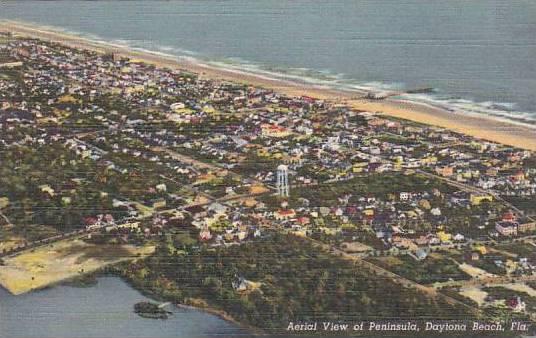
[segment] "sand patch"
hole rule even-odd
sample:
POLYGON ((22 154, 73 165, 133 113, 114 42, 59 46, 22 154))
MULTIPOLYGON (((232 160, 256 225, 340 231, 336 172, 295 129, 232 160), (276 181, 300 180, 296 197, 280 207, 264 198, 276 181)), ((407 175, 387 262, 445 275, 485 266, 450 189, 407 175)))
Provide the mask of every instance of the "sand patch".
POLYGON ((469 287, 467 288, 463 288, 459 293, 463 296, 469 298, 474 301, 480 306, 484 305, 486 302, 485 300, 488 294, 484 291, 477 287, 469 287))
POLYGON ((260 194, 265 193, 269 191, 269 189, 268 189, 262 185, 259 184, 255 184, 250 187, 250 194, 260 194))
POLYGON ((22 237, 18 236, 12 236, 8 238, 1 241, 0 242, 0 251, 4 250, 8 251, 17 247, 23 244, 25 240, 22 237))
POLYGON ((83 273, 91 272, 110 264, 132 259, 154 252, 154 247, 150 246, 142 247, 137 247, 129 245, 99 245, 89 244, 77 239, 62 241, 32 250, 13 257, 4 258, 4 266, 0 266, 0 284, 13 294, 18 295, 33 290, 42 288, 69 278, 75 277, 83 273))
POLYGON ((341 248, 346 252, 351 253, 356 253, 372 251, 374 249, 373 248, 369 246, 359 242, 345 242, 341 244, 341 248))
POLYGON ((484 270, 473 266, 466 263, 464 263, 460 265, 459 266, 460 269, 474 278, 484 278, 497 277, 497 276, 488 272, 484 270))
POLYGON ((502 284, 498 285, 495 286, 500 286, 511 290, 526 293, 532 297, 536 297, 536 290, 533 288, 524 283, 510 283, 506 284, 502 284))

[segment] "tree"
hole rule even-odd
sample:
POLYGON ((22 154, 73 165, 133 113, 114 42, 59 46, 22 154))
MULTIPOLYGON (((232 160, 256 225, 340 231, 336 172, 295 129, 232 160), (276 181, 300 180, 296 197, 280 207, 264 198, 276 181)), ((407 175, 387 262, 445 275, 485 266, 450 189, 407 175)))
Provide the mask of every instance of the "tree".
POLYGON ((182 232, 175 235, 173 241, 175 247, 180 248, 187 248, 197 244, 197 240, 193 238, 192 238, 190 234, 186 232, 182 232))

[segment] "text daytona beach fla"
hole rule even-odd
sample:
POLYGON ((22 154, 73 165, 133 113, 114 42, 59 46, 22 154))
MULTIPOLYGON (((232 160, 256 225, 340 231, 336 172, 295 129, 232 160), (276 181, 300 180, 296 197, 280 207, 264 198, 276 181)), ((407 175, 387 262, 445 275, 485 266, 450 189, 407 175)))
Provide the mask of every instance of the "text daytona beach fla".
POLYGON ((290 322, 287 327, 287 331, 291 332, 318 331, 343 332, 346 331, 398 331, 402 332, 407 331, 413 332, 425 331, 442 333, 449 332, 461 332, 465 331, 482 332, 503 332, 507 331, 528 332, 531 324, 527 322, 515 321, 510 323, 490 322, 473 321, 469 322, 457 321, 428 321, 424 322, 408 321, 364 321, 353 323, 344 323, 327 321, 325 322, 290 322))

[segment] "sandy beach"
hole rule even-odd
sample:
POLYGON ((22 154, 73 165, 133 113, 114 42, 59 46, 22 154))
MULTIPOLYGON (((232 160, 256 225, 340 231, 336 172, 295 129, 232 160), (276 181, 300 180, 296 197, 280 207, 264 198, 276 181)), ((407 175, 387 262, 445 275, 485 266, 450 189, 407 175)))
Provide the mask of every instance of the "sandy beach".
POLYGON ((277 92, 291 96, 309 96, 331 101, 347 104, 358 110, 370 111, 440 127, 490 141, 530 150, 536 150, 536 127, 519 124, 482 115, 472 115, 464 112, 450 111, 441 108, 418 103, 393 99, 377 100, 372 100, 360 98, 363 93, 338 90, 278 79, 273 79, 255 74, 210 66, 179 58, 153 53, 133 50, 126 47, 93 41, 76 36, 50 30, 46 28, 13 21, 2 21, 0 25, 0 31, 5 31, 29 37, 60 43, 73 48, 85 49, 103 53, 116 53, 125 57, 153 64, 157 66, 183 70, 199 74, 201 77, 249 84, 255 86, 273 89, 277 92))

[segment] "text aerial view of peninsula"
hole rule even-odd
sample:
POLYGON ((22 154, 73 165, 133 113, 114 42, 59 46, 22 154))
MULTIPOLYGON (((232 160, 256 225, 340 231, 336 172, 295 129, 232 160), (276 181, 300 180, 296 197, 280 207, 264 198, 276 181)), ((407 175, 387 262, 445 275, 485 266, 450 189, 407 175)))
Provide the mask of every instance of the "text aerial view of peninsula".
POLYGON ((412 337, 536 337, 536 0, 254 0, 115 0, 89 1, 67 0, 0 1, 0 338, 31 338, 412 337))

